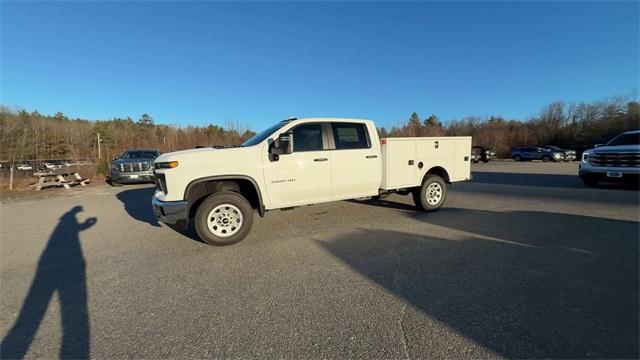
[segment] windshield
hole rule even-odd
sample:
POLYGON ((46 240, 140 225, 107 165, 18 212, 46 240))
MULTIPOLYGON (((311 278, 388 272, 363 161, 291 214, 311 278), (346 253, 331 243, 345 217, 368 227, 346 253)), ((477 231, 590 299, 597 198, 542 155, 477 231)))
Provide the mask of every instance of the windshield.
POLYGON ((280 122, 272 126, 257 134, 251 138, 245 141, 241 146, 245 147, 248 146, 252 146, 260 143, 271 135, 276 131, 286 124, 286 122, 280 122))
POLYGON ((122 155, 121 159, 149 159, 156 158, 159 154, 155 151, 127 151, 122 155))
POLYGON ((623 134, 619 135, 613 139, 608 143, 606 145, 610 146, 631 145, 640 145, 640 133, 636 132, 637 133, 631 133, 623 134))
POLYGON ((556 146, 546 146, 544 147, 550 149, 555 150, 562 150, 556 146))

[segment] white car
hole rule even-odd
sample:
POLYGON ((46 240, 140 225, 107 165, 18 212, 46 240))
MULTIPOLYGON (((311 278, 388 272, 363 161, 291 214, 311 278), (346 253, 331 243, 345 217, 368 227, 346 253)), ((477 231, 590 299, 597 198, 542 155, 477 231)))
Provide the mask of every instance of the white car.
POLYGON ((597 145, 596 148, 585 151, 582 155, 581 161, 579 165, 579 175, 586 186, 596 186, 601 182, 629 182, 637 184, 639 180, 640 170, 640 130, 636 130, 623 133, 617 136, 606 144, 602 145, 597 145))
POLYGON ((29 171, 33 170, 33 168, 30 164, 26 163, 22 164, 17 165, 17 170, 24 171, 29 171))
POLYGON ((417 208, 426 211, 438 210, 445 201, 448 183, 470 180, 471 137, 393 138, 379 139, 375 124, 368 120, 323 118, 296 119, 292 118, 278 123, 253 137, 238 147, 221 149, 203 148, 167 153, 156 158, 154 165, 159 188, 152 200, 154 212, 160 221, 182 227, 193 221, 199 237, 208 244, 223 245, 238 242, 247 235, 252 225, 254 210, 262 217, 266 211, 347 199, 374 197, 389 193, 412 194, 417 208))

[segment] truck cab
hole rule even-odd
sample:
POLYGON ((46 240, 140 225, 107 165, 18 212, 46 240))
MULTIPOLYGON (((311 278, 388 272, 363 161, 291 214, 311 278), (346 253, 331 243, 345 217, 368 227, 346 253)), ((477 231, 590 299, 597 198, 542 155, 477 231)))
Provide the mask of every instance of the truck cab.
POLYGON ((415 193, 420 207, 426 210, 435 210, 444 204, 447 183, 469 179, 470 137, 450 138, 409 138, 379 139, 375 124, 369 120, 332 118, 284 119, 236 147, 223 149, 205 148, 187 150, 164 154, 156 159, 154 166, 159 188, 152 201, 155 214, 161 221, 183 227, 192 221, 200 238, 209 244, 222 245, 237 242, 247 235, 252 224, 254 211, 263 217, 266 211, 347 199, 374 197, 388 192, 415 193), (438 184, 431 186, 430 193, 421 194, 422 185, 428 172, 438 184), (427 194, 432 194, 431 202, 427 201, 427 194), (433 201, 439 192, 438 201, 433 201))

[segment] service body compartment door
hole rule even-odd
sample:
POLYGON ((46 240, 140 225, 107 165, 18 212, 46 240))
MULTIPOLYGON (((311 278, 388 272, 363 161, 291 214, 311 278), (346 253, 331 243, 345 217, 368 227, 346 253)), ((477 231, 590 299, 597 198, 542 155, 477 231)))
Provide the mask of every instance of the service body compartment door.
POLYGON ((455 171, 454 169, 455 174, 451 180, 452 181, 461 181, 470 180, 471 176, 470 168, 471 158, 471 149, 472 137, 458 137, 455 141, 455 163, 454 161, 455 171))
POLYGON ((394 189, 414 186, 415 170, 415 148, 416 140, 409 138, 387 138, 382 140, 383 172, 382 189, 394 189))

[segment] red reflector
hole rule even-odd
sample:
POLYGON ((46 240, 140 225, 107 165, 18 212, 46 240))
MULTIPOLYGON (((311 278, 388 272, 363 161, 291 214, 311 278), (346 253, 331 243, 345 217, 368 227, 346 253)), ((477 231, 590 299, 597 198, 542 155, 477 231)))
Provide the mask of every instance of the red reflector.
POLYGON ((381 143, 382 145, 387 144, 387 139, 381 139, 381 143))

